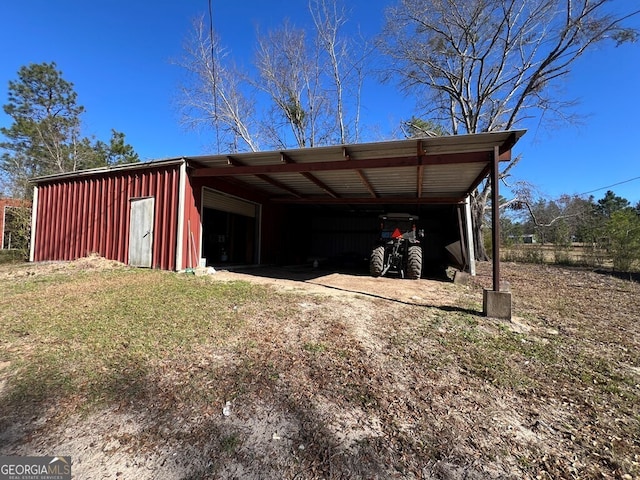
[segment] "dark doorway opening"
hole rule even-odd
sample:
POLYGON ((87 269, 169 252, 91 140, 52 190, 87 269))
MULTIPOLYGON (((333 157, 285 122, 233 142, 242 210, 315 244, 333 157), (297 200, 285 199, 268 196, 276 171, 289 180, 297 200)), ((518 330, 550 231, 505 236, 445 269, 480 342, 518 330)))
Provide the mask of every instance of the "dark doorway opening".
POLYGON ((279 263, 286 265, 312 264, 316 259, 320 266, 338 271, 354 269, 368 275, 369 267, 369 258, 380 232, 379 215, 391 213, 407 213, 419 216, 418 228, 423 229, 425 234, 422 241, 423 253, 423 278, 441 278, 452 261, 446 247, 461 240, 460 218, 457 205, 409 205, 310 206, 291 205, 284 212, 281 228, 283 243, 279 263))
POLYGON ((209 208, 203 208, 202 224, 203 228, 203 255, 208 266, 233 265, 245 265, 257 263, 256 240, 256 218, 209 208))

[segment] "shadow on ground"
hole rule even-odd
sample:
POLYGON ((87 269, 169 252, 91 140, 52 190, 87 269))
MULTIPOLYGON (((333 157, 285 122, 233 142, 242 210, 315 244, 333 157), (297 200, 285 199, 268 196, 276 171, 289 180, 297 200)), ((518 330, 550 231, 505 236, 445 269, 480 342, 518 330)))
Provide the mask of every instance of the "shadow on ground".
POLYGON ((382 278, 373 278, 364 268, 350 268, 332 269, 314 268, 309 266, 265 267, 238 267, 230 269, 231 272, 256 277, 297 282, 326 288, 335 291, 359 295, 405 305, 437 309, 446 312, 457 312, 472 315, 482 315, 481 311, 475 309, 462 307, 455 305, 444 305, 439 303, 423 301, 418 295, 408 300, 403 299, 397 294, 406 291, 410 288, 414 289, 417 281, 423 288, 428 289, 429 282, 435 282, 439 285, 452 283, 446 273, 437 274, 434 272, 432 276, 424 277, 420 280, 408 280, 392 275, 382 278), (376 287, 381 282, 393 282, 393 288, 384 290, 391 290, 393 294, 380 293, 376 288, 366 288, 372 285, 376 287), (351 286, 337 285, 336 276, 341 280, 346 277, 354 280, 345 282, 351 286))

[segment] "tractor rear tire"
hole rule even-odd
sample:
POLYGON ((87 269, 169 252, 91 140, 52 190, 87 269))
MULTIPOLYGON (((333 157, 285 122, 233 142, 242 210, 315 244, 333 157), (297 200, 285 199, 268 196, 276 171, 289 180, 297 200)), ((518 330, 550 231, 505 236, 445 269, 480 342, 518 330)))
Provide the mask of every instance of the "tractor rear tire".
POLYGON ((371 254, 370 261, 370 274, 375 277, 379 277, 382 273, 384 268, 384 262, 385 250, 384 246, 380 246, 373 249, 371 254))
POLYGON ((407 262, 407 277, 413 280, 421 278, 422 268, 422 249, 420 245, 413 245, 408 247, 407 262))

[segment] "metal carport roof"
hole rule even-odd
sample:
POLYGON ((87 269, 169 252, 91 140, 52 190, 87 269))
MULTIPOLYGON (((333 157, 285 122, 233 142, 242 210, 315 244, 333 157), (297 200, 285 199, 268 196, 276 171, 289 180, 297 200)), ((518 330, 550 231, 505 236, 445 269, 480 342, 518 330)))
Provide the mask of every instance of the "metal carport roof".
MULTIPOLYGON (((74 179, 116 172, 130 172, 136 174, 139 170, 180 165, 181 173, 185 163, 190 166, 189 173, 192 177, 219 178, 230 183, 240 183, 246 187, 261 191, 274 202, 320 205, 399 205, 454 204, 464 202, 470 193, 490 174, 492 183, 497 187, 499 161, 508 161, 511 157, 511 149, 524 134, 524 130, 509 131, 367 143, 275 151, 184 157, 51 175, 32 179, 37 188, 64 178, 74 179)), ((76 197, 82 189, 75 189, 68 198, 75 198, 62 205, 66 217, 71 218, 73 212, 103 221, 102 209, 94 208, 94 213, 85 215, 91 205, 98 206, 97 198, 106 203, 104 190, 96 190, 82 198, 76 197)), ((493 290, 497 295, 508 292, 500 292, 499 249, 499 221, 498 188, 492 188, 493 290)), ((178 222, 183 230, 176 238, 176 265, 181 265, 178 259, 181 255, 184 238, 184 222, 178 222)), ((495 296, 485 297, 485 313, 490 314, 492 307, 495 296)), ((102 224, 95 223, 93 238, 97 238, 102 224)), ((36 189, 34 207, 34 226, 38 207, 36 189)), ((52 217, 61 218, 61 211, 56 210, 52 217)), ((78 238, 83 238, 88 228, 78 233, 78 238)), ((92 188, 93 183, 84 181, 85 188, 92 188)), ((150 182, 141 181, 139 185, 149 187, 150 182)), ((32 235, 31 254, 33 259, 34 244, 32 235)), ((159 179, 154 186, 164 185, 159 179)), ((183 212, 182 207, 176 207, 178 212, 183 212)), ((81 224, 74 221, 73 228, 81 224)), ((511 311, 509 294, 509 317, 511 311)), ((126 218, 126 212, 119 217, 126 218)))
POLYGON ((413 139, 346 145, 274 151, 184 157, 194 169, 192 177, 221 177, 241 182, 251 188, 263 191, 274 201, 288 203, 340 204, 375 203, 457 203, 463 201, 491 171, 496 152, 500 161, 510 160, 511 148, 526 131, 509 131, 413 139))

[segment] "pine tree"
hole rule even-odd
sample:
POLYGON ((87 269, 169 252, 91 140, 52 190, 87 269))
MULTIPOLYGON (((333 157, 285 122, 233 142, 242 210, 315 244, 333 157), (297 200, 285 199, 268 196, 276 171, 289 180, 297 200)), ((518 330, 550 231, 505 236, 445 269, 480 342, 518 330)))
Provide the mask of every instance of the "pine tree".
POLYGON ((67 172, 111 164, 115 155, 116 161, 139 161, 131 146, 124 143, 124 134, 114 131, 109 145, 81 136, 81 117, 85 108, 77 103, 77 95, 72 84, 64 79, 56 64, 52 63, 32 64, 20 68, 17 80, 8 82, 8 103, 3 106, 4 112, 14 120, 8 128, 0 128, 0 132, 6 139, 0 143, 0 148, 4 150, 0 159, 0 167, 8 183, 11 194, 18 198, 30 198, 29 178, 67 172))

